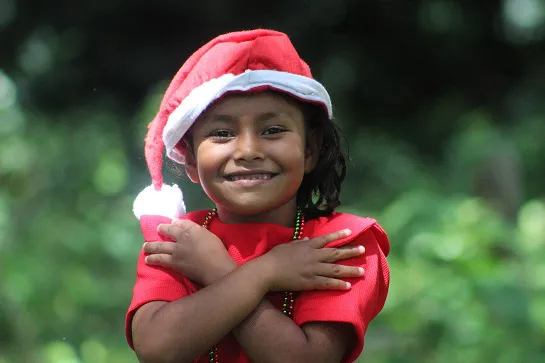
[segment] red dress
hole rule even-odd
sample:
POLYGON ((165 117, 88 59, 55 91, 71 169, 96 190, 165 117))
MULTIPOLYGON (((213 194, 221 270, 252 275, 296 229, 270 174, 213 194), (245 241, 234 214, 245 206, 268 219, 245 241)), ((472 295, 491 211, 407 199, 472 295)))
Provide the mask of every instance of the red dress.
MULTIPOLYGON (((304 236, 312 238, 345 228, 352 229, 352 234, 348 237, 331 243, 327 247, 332 247, 351 244, 365 246, 366 250, 365 255, 343 261, 342 264, 360 266, 365 269, 365 277, 346 279, 353 286, 347 291, 305 291, 297 294, 293 316, 295 323, 299 325, 313 321, 345 322, 352 325, 358 337, 357 342, 344 362, 352 362, 357 359, 363 349, 365 333, 369 323, 383 309, 389 286, 389 268, 386 260, 390 247, 388 239, 385 233, 375 220, 342 213, 334 213, 330 216, 310 220, 305 223, 304 236)), ((246 224, 224 224, 216 217, 210 224, 210 230, 222 240, 231 256, 240 264, 262 255, 277 245, 291 241, 293 234, 293 228, 264 223, 246 224)), ((156 301, 174 301, 197 291, 197 287, 188 279, 170 270, 146 265, 144 261, 145 255, 142 250, 138 260, 136 282, 133 291, 133 297, 126 316, 126 334, 129 345, 133 348, 131 336, 131 320, 136 310, 147 302, 156 301)), ((250 361, 231 334, 217 344, 220 362, 231 362, 244 363, 250 361)), ((156 230, 159 223, 169 223, 170 219, 154 216, 143 216, 140 222, 145 241, 157 241, 161 239, 156 230)), ((181 217, 200 224, 204 221, 207 211, 195 211, 181 217)), ((283 293, 272 293, 267 296, 275 306, 280 309, 283 293)), ((206 354, 194 362, 209 362, 206 354)))

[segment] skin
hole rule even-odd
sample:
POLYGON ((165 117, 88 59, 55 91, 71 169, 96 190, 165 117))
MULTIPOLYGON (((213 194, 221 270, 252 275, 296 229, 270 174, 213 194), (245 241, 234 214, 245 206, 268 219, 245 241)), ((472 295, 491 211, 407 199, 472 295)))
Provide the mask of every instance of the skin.
MULTIPOLYGON (((271 291, 296 291, 320 289, 349 289, 350 285, 341 278, 363 276, 362 268, 337 265, 336 261, 364 254, 363 246, 339 248, 323 248, 330 242, 347 236, 351 231, 345 230, 316 238, 281 244, 262 256, 239 267, 216 236, 201 226, 190 221, 176 221, 171 224, 159 226, 159 231, 177 242, 146 242, 143 250, 149 253, 146 263, 171 268, 205 287, 195 293, 171 303, 160 301, 148 303, 136 311, 132 324, 133 340, 137 354, 142 362, 189 362, 201 355, 231 331, 252 362, 340 362, 355 336, 349 324, 316 322, 298 326, 270 303, 264 296, 271 291)), ((186 170, 192 181, 200 183, 207 194, 217 205, 219 218, 225 223, 266 222, 292 227, 295 214, 295 194, 305 173, 311 171, 316 162, 314 150, 306 144, 303 116, 295 105, 272 93, 263 94, 225 97, 203 114, 192 129, 193 153, 186 152, 186 170), (234 182, 230 176, 243 172, 255 174, 254 170, 261 170, 257 174, 275 176, 264 181, 252 181, 256 176, 246 177, 250 181, 234 182)))

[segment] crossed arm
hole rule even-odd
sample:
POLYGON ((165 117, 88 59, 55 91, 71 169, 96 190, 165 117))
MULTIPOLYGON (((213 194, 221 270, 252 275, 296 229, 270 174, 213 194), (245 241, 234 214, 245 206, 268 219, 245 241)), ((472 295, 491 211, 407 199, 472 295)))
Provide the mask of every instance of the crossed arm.
POLYGON ((257 362, 339 362, 344 354, 351 329, 347 325, 322 323, 306 324, 302 329, 263 298, 266 292, 258 276, 248 263, 214 284, 204 288, 193 294, 173 302, 151 302, 141 307, 134 316, 132 326, 135 351, 142 362, 189 362, 203 354, 232 330, 239 343, 251 360, 257 362))
MULTIPOLYGON (((160 253, 162 248, 180 247, 178 243, 160 242, 146 244, 144 251, 156 253, 157 264, 170 265, 206 286, 195 293, 173 302, 156 301, 145 304, 137 310, 132 321, 132 334, 135 351, 142 362, 189 362, 200 356, 229 333, 233 332, 238 342, 252 361, 261 362, 340 362, 355 337, 352 327, 348 324, 319 322, 308 323, 300 327, 274 307, 264 296, 271 290, 346 289, 346 283, 334 277, 350 277, 361 276, 361 272, 355 267, 341 266, 330 263, 340 259, 361 255, 362 250, 356 247, 341 249, 325 249, 321 247, 335 239, 343 237, 343 231, 316 239, 278 246, 267 254, 249 262, 240 267, 212 241, 208 244, 202 243, 203 239, 212 240, 211 236, 193 236, 201 241, 195 249, 168 253, 160 253), (298 272, 288 268, 294 260, 298 261, 298 272), (193 257, 179 263, 173 261, 181 256, 193 257), (204 257, 214 255, 214 264, 204 257)), ((173 227, 164 227, 163 233, 177 240, 182 238, 173 227)), ((197 228, 195 233, 206 233, 197 228)), ((187 235, 182 239, 188 241, 187 235)))

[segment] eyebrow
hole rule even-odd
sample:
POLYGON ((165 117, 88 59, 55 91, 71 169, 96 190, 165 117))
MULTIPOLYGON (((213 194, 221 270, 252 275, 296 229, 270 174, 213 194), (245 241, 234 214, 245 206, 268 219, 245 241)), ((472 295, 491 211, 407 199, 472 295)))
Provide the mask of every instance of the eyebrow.
MULTIPOLYGON (((269 112, 265 112, 257 115, 256 120, 259 122, 265 122, 269 120, 286 116, 292 119, 294 117, 287 113, 269 112)), ((215 114, 210 117, 208 121, 216 121, 232 123, 236 122, 237 118, 230 115, 220 114, 215 114)))

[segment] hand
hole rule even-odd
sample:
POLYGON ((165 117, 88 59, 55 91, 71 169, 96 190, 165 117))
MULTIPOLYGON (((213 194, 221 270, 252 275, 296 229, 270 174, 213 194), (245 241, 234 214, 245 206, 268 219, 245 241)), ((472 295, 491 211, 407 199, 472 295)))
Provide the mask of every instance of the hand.
POLYGON ((334 248, 324 248, 328 243, 345 237, 351 234, 351 230, 342 230, 327 235, 309 239, 297 240, 290 243, 278 245, 259 258, 264 267, 269 269, 268 274, 270 280, 268 285, 270 291, 334 290, 344 290, 349 289, 351 285, 340 278, 361 277, 364 273, 363 268, 356 266, 346 266, 333 263, 336 261, 359 256, 365 252, 364 246, 354 246, 334 248))
POLYGON ((143 251, 150 254, 146 259, 146 263, 150 265, 159 266, 170 268, 197 283, 206 286, 211 284, 235 269, 238 265, 232 258, 219 238, 205 228, 191 221, 185 220, 177 220, 169 224, 162 224, 158 227, 158 231, 174 240, 176 242, 148 242, 144 244, 143 251))

